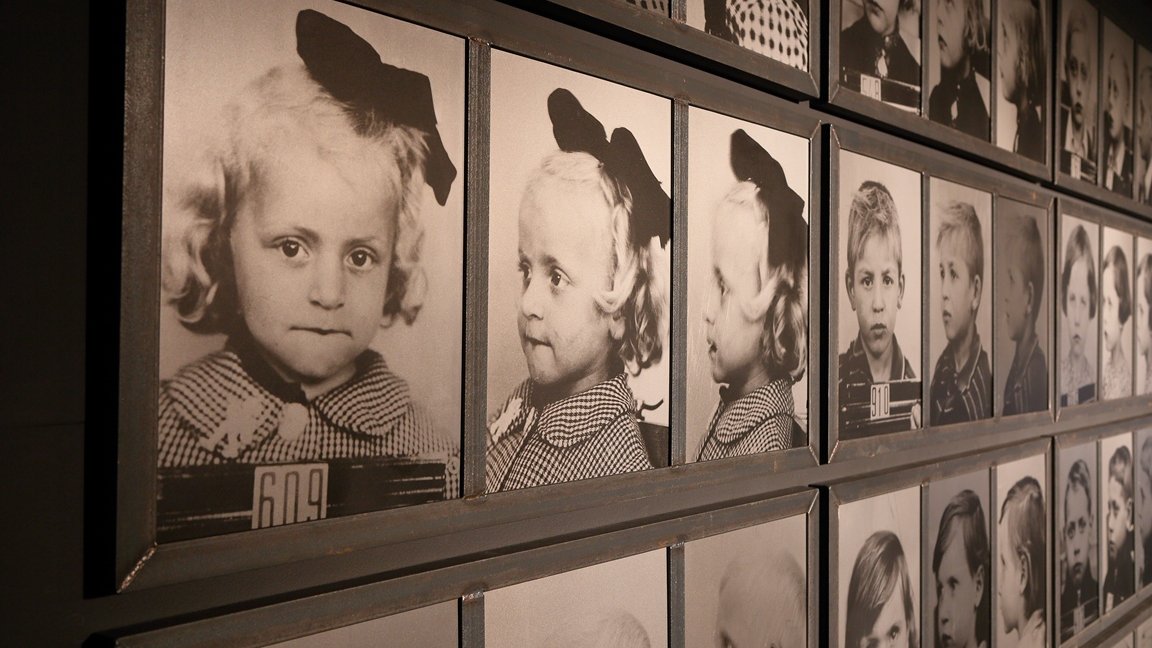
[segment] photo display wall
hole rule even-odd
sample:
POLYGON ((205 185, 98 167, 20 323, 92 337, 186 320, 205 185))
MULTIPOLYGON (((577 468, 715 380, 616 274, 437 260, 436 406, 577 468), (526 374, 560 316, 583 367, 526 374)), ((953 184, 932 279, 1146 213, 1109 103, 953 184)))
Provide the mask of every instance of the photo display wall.
POLYGON ((422 3, 408 0, 253 2, 198 1, 129 11, 122 318, 114 568, 116 592, 237 581, 244 613, 205 614, 152 629, 108 629, 124 645, 164 644, 184 631, 237 644, 327 645, 394 635, 397 645, 684 646, 1094 646, 1134 634, 1152 599, 1152 201, 1152 34, 1086 0, 546 1, 531 9, 501 1, 422 3), (241 576, 271 579, 249 601, 241 576), (305 564, 308 577, 270 576, 305 564))

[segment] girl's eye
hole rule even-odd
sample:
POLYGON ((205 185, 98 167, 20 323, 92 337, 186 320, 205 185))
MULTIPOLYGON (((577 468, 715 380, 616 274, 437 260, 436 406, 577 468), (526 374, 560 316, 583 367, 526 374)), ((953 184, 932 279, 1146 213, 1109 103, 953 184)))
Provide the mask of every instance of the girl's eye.
POLYGON ((552 270, 549 276, 549 281, 553 287, 560 287, 564 283, 565 279, 562 273, 557 270, 552 270))
POLYGON ((281 252, 288 258, 293 258, 297 257, 301 250, 300 242, 290 239, 281 242, 278 246, 281 252))
POLYGON ((371 267, 375 264, 375 256, 367 250, 360 249, 352 252, 348 257, 351 264, 358 269, 367 269, 371 267))

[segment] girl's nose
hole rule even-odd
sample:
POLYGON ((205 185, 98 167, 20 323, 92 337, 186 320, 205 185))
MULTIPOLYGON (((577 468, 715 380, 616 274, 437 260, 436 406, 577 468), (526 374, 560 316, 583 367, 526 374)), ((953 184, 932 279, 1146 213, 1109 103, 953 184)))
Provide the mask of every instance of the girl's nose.
POLYGON ((544 301, 542 293, 545 289, 542 281, 535 279, 529 278, 520 296, 520 311, 523 316, 530 319, 542 319, 544 312, 544 301))
POLYGON ((321 259, 314 265, 309 298, 312 303, 326 309, 335 309, 343 306, 345 295, 345 279, 342 259, 331 260, 327 259, 321 259))

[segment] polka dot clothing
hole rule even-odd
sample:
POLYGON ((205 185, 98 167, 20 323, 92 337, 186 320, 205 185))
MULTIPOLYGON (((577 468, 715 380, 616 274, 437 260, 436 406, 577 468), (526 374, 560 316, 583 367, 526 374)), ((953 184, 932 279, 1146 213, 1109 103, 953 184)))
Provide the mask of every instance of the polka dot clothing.
POLYGON ((726 20, 728 29, 736 44, 803 70, 808 70, 808 44, 809 28, 807 16, 794 0, 726 0, 726 20))
POLYGON ((667 16, 669 15, 669 0, 626 0, 626 2, 644 9, 667 16))

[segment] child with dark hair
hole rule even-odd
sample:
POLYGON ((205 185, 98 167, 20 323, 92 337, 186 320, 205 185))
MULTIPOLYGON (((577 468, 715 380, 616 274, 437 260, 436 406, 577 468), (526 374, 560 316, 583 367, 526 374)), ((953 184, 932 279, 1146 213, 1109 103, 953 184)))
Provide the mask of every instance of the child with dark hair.
POLYGON ((1007 216, 1002 219, 1006 228, 1004 239, 1006 244, 1001 257, 1006 268, 1006 280, 1003 284, 1002 303, 1009 337, 1016 345, 1005 385, 1003 412, 1004 416, 1048 410, 1048 371, 1044 354, 1039 347, 1036 329, 1045 286, 1043 248, 1040 232, 1035 219, 1029 216, 1007 216))
POLYGON ((935 6, 940 65, 940 81, 931 91, 929 98, 928 115, 931 120, 951 127, 983 140, 989 140, 990 126, 987 98, 990 52, 989 20, 984 10, 984 0, 936 0, 935 6))
POLYGON ((1124 249, 1119 246, 1112 246, 1104 258, 1101 276, 1100 304, 1104 359, 1100 397, 1110 399, 1126 397, 1132 395, 1132 379, 1131 364, 1122 342, 1125 337, 1125 328, 1131 316, 1132 311, 1129 268, 1124 249))
POLYGON ((1046 620, 1047 577, 1046 568, 1046 517, 1042 491, 1039 483, 1034 477, 1026 476, 1017 481, 1009 490, 1001 507, 998 529, 999 574, 997 584, 1000 616, 1005 634, 1014 634, 1016 648, 1043 648, 1047 644, 1046 620))
POLYGON ((1136 266, 1134 323, 1137 343, 1137 357, 1143 360, 1144 368, 1144 375, 1143 394, 1152 394, 1152 254, 1145 254, 1136 266))
POLYGON ((1137 153, 1136 179, 1137 189, 1134 197, 1141 203, 1152 204, 1152 66, 1145 65, 1139 69, 1137 75, 1138 83, 1136 96, 1135 121, 1135 138, 1137 153))
POLYGON ((1126 445, 1121 445, 1114 452, 1108 463, 1107 500, 1107 550, 1108 562, 1103 586, 1104 612, 1108 612, 1131 596, 1135 591, 1134 525, 1133 516, 1134 512, 1131 453, 1126 445))
POLYGON ((987 648, 990 639, 991 590, 989 586, 991 569, 987 522, 980 499, 973 491, 965 489, 953 497, 943 511, 933 553, 932 570, 936 580, 936 644, 945 648, 987 648))
POLYGON ((1137 516, 1143 550, 1143 564, 1140 570, 1141 577, 1138 583, 1142 586, 1152 585, 1152 434, 1145 437, 1139 451, 1139 468, 1136 472, 1139 498, 1136 503, 1137 516))
POLYGON ((894 648, 919 648, 919 638, 913 601, 915 597, 903 548, 898 537, 890 531, 877 531, 868 538, 858 552, 850 577, 846 607, 846 620, 843 646, 861 646, 884 645, 894 648))
POLYGON ((840 59, 843 79, 846 85, 855 89, 862 89, 861 75, 882 81, 889 80, 903 85, 890 91, 882 91, 878 99, 916 109, 919 103, 921 79, 921 69, 917 58, 912 54, 900 33, 900 13, 916 8, 915 0, 863 0, 864 15, 840 33, 840 59))
POLYGON ((1089 554, 1094 527, 1094 519, 1092 501, 1092 480, 1088 464, 1082 459, 1078 459, 1072 465, 1068 472, 1064 495, 1064 571, 1060 596, 1060 635, 1062 640, 1069 639, 1099 618, 1099 584, 1092 574, 1089 554))
POLYGON ((1001 12, 998 63, 1001 96, 1016 107, 1016 128, 1012 146, 1013 151, 1039 162, 1045 160, 1045 101, 1046 91, 1044 30, 1043 25, 1045 3, 1035 0, 1001 0, 998 7, 1001 12))
POLYGON ((1060 101, 1061 107, 1060 153, 1059 164, 1062 172, 1092 183, 1096 183, 1096 137, 1095 100, 1092 86, 1096 85, 1094 20, 1091 31, 1083 7, 1072 6, 1064 27, 1063 72, 1060 101))
POLYGON ((1108 57, 1105 94, 1103 167, 1104 166, 1103 184, 1106 189, 1128 197, 1132 196, 1134 161, 1132 146, 1132 131, 1128 123, 1131 111, 1132 78, 1130 61, 1113 50, 1108 57))
POLYGON ((1061 407, 1094 401, 1096 397, 1096 383, 1095 368, 1085 355, 1086 345, 1095 340, 1089 340, 1090 326, 1096 315, 1097 303, 1096 267, 1089 237, 1083 225, 1076 225, 1066 243, 1061 281, 1061 311, 1065 318, 1065 325, 1068 342, 1067 354, 1061 361, 1060 376, 1061 382, 1060 395, 1061 407))

